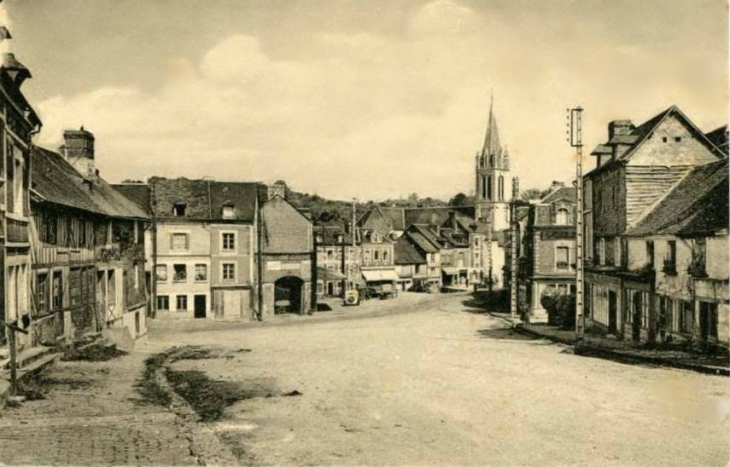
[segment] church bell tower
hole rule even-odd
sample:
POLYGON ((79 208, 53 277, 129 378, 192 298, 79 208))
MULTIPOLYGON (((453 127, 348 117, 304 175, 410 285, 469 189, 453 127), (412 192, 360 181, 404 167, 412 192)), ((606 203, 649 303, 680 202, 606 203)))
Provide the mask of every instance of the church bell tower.
POLYGON ((501 147, 497 123, 494 113, 492 96, 486 133, 483 147, 476 155, 476 165, 475 169, 476 177, 476 219, 492 224, 492 231, 505 230, 509 228, 509 201, 512 194, 512 179, 509 173, 509 155, 506 147, 501 147))

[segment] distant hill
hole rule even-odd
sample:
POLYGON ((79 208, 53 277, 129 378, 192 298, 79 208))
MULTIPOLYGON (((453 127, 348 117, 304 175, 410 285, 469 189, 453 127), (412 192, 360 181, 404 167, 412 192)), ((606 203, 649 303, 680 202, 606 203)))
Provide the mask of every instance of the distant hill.
MULTIPOLYGON (((324 225, 339 224, 350 222, 352 214, 352 201, 326 199, 316 194, 312 194, 294 191, 287 186, 287 199, 297 207, 309 210, 315 223, 324 225)), ((381 201, 356 202, 356 213, 357 219, 367 211, 377 206, 387 207, 391 206, 402 207, 420 207, 447 206, 446 202, 432 198, 420 198, 415 192, 404 199, 389 199, 381 201)))

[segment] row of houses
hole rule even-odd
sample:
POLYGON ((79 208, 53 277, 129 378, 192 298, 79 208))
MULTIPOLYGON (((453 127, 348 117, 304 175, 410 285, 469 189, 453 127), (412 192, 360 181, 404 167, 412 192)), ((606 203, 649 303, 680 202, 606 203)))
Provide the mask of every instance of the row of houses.
MULTIPOLYGON (((589 325, 626 340, 655 343, 683 340, 706 344, 728 345, 728 137, 727 125, 705 134, 675 105, 639 125, 627 120, 609 122, 607 140, 592 151, 597 165, 583 177, 584 266, 584 311, 589 325)), ((517 255, 515 307, 534 322, 547 319, 539 301, 546 288, 558 287, 568 292, 575 289, 575 188, 558 187, 541 200, 528 203, 513 203, 513 254, 517 255)))
MULTIPOLYGON (((33 145, 32 138, 41 130, 41 121, 21 91, 22 83, 32 75, 11 53, 5 53, 0 68, 0 153, 2 157, 0 164, 0 275, 0 368, 9 356, 8 345, 11 331, 20 350, 44 345, 53 346, 71 341, 85 334, 107 333, 117 339, 132 341, 145 335, 148 297, 145 276, 144 232, 150 222, 147 214, 109 185, 94 167, 94 136, 82 129, 64 132, 64 143, 57 152, 33 145)), ((0 40, 11 39, 6 30, 0 40)))

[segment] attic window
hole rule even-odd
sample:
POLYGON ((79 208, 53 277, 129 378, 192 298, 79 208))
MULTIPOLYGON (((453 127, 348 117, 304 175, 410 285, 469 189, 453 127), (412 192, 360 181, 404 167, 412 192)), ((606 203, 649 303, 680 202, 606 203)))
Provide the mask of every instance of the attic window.
POLYGON ((176 217, 184 217, 186 213, 186 203, 181 201, 180 202, 176 202, 173 206, 173 215, 176 217))
POLYGON ((224 204, 222 210, 222 217, 225 219, 230 219, 234 218, 234 208, 233 204, 224 204))
POLYGON ((682 138, 679 136, 678 136, 674 138, 674 141, 677 142, 681 142, 682 138))
POLYGON ((665 135, 663 138, 662 136, 662 142, 666 143, 668 139, 665 135))

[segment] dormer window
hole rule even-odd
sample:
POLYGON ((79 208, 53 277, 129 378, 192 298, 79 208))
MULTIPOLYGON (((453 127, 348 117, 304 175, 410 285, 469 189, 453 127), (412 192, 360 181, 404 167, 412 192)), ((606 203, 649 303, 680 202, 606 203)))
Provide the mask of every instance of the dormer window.
POLYGON ((224 204, 222 208, 222 218, 225 219, 233 219, 235 214, 234 205, 232 204, 224 204))
POLYGON ((182 201, 177 201, 173 206, 173 215, 176 217, 184 217, 186 214, 186 203, 182 201))
POLYGON ((557 210, 556 217, 556 225, 568 225, 568 218, 569 214, 567 209, 563 208, 561 208, 557 210))
POLYGON ((372 241, 375 243, 379 243, 381 242, 381 238, 379 234, 373 233, 372 237, 372 241))

